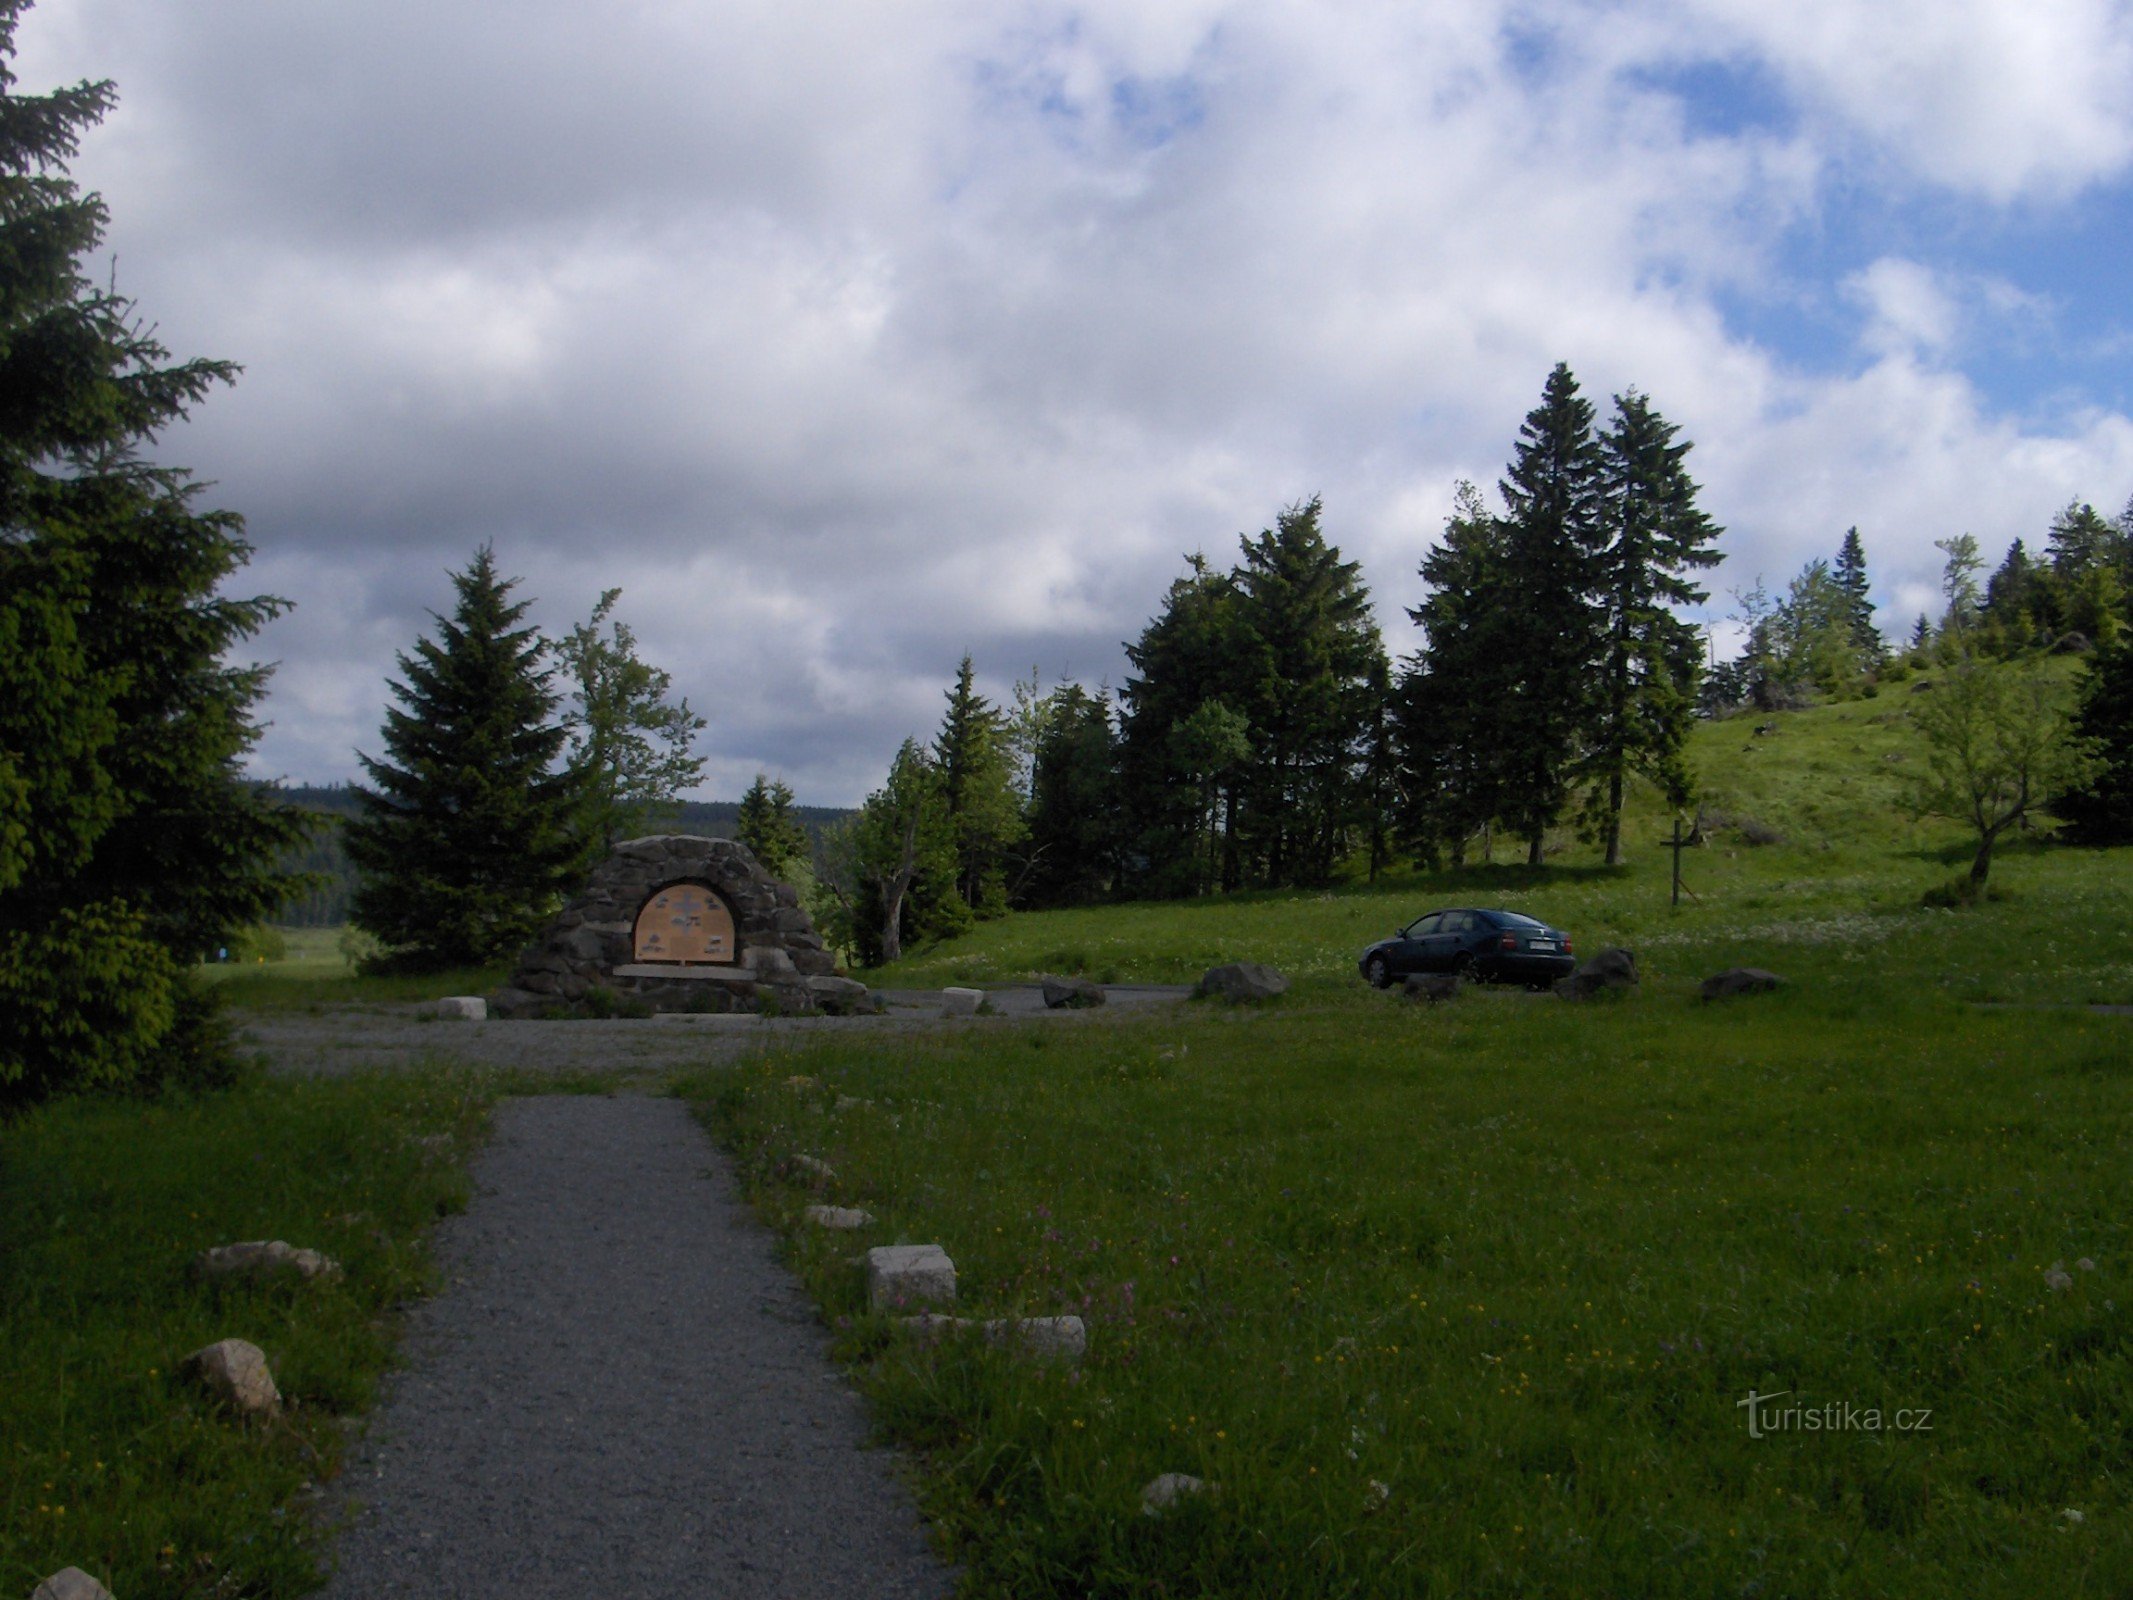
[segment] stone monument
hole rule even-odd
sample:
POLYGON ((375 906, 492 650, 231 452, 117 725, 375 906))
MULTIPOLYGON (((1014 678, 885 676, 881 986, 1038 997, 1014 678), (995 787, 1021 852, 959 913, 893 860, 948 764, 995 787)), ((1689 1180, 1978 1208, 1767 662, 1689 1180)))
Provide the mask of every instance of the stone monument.
POLYGON ((735 841, 662 834, 621 843, 522 956, 508 985, 490 999, 491 1015, 521 1018, 576 1007, 598 988, 662 1011, 774 1010, 785 1013, 842 1012, 870 1009, 871 997, 863 984, 834 975, 834 960, 791 887, 772 879, 746 848, 735 841))

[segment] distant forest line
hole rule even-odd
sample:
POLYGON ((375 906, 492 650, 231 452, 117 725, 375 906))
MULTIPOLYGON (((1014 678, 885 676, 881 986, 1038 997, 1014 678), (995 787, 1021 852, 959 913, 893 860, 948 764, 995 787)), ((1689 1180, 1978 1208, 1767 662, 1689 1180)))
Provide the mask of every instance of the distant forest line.
MULTIPOLYGON (((278 869, 305 875, 309 887, 286 902, 274 922, 289 927, 338 927, 345 924, 356 875, 343 846, 341 831, 345 820, 360 814, 360 805, 351 785, 283 785, 272 790, 284 804, 322 816, 324 823, 308 842, 290 849, 278 863, 278 869)), ((739 801, 677 801, 661 831, 733 838, 740 811, 739 801)), ((814 840, 826 829, 852 815, 849 809, 795 805, 791 813, 814 840)))

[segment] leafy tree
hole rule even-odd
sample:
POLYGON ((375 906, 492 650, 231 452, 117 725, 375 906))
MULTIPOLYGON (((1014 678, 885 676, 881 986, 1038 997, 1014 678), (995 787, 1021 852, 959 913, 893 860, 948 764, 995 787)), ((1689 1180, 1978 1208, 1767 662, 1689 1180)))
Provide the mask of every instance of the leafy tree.
MULTIPOLYGON (((1249 669, 1235 581, 1196 554, 1188 559, 1188 571, 1169 586, 1162 610, 1125 651, 1133 670, 1121 692, 1119 765, 1124 828, 1122 874, 1130 890, 1162 896, 1195 893, 1202 879, 1199 869, 1203 790, 1200 774, 1180 766, 1173 730, 1212 699, 1240 711, 1241 685, 1249 669)), ((1241 878, 1236 829, 1239 787, 1229 783, 1221 793, 1221 887, 1238 888, 1241 878)))
POLYGON ((698 781, 705 761, 691 752, 695 737, 708 725, 684 700, 670 704, 671 676, 639 660, 633 630, 611 617, 621 589, 604 590, 588 622, 579 625, 554 648, 572 684, 573 705, 564 718, 571 735, 568 763, 580 776, 585 809, 583 826, 592 842, 604 853, 622 839, 640 836, 673 815, 681 793, 698 781))
POLYGON ((996 917, 1007 910, 1005 866, 1009 851, 1023 839, 1026 829, 1005 718, 989 701, 975 691, 973 660, 967 655, 960 661, 956 682, 947 693, 948 708, 933 751, 940 771, 942 795, 954 832, 957 867, 951 886, 972 915, 996 917))
POLYGON ((2088 758, 2088 768, 2053 805, 2078 841, 2099 845, 2133 843, 2133 633, 2121 630, 2116 640, 2097 649, 2086 662, 2072 729, 2078 747, 2088 758))
POLYGON ((399 706, 386 709, 383 758, 358 757, 374 787, 355 789, 363 813, 347 825, 348 855, 363 877, 351 901, 351 921, 380 940, 387 965, 416 971, 484 963, 509 955, 527 943, 589 864, 582 770, 558 764, 568 738, 538 633, 520 624, 528 606, 508 598, 517 581, 498 577, 492 548, 484 544, 466 571, 452 575, 459 601, 451 618, 435 617, 438 639, 419 639, 414 654, 397 657, 402 680, 388 685, 399 706))
POLYGON ((795 870, 809 859, 809 841, 806 831, 792 812, 795 797, 791 788, 781 780, 771 780, 759 772, 740 802, 735 836, 774 878, 789 881, 795 870))
POLYGON ((925 748, 907 738, 895 758, 883 787, 868 796, 849 835, 849 863, 840 876, 850 885, 855 903, 867 913, 856 930, 858 947, 866 959, 884 964, 901 957, 907 932, 924 935, 924 928, 911 929, 913 891, 929 884, 945 886, 950 899, 958 867, 954 825, 947 806, 941 769, 925 748))
POLYGON ((1974 535, 1965 533, 1933 541, 1946 557, 1942 578, 1943 594, 1947 604, 1943 626, 1945 631, 1960 639, 1974 619, 1982 600, 1975 579, 1983 564, 1974 535))
POLYGON ((1652 778, 1676 806, 1687 803, 1689 784, 1683 754, 1702 654, 1700 634, 1671 609, 1709 597, 1683 574, 1714 566, 1723 558, 1708 547, 1722 531, 1696 505, 1697 486, 1684 467, 1690 444, 1635 390, 1617 397, 1615 419, 1601 440, 1606 545, 1596 554, 1596 591, 1602 635, 1602 662, 1586 768, 1596 783, 1587 811, 1588 824, 1604 845, 1606 865, 1620 861, 1620 823, 1626 780, 1634 771, 1652 778))
MULTIPOLYGON (((206 1083, 228 1067, 228 1050, 187 964, 271 911, 294 885, 268 864, 307 833, 307 821, 240 775, 267 669, 227 664, 227 653, 283 608, 279 600, 225 598, 219 588, 250 554, 234 513, 201 509, 188 473, 142 460, 141 448, 237 369, 202 359, 173 365, 125 299, 82 278, 77 263, 100 244, 107 212, 64 175, 80 136, 115 103, 110 83, 85 83, 39 96, 15 94, 13 74, 0 65, 0 1109, 80 1086, 148 1083, 175 1073, 206 1083)), ((0 0, 0 60, 11 59, 23 0, 0 0)))
POLYGON ((1100 900, 1116 883, 1121 822, 1117 778, 1117 741, 1107 694, 1091 695, 1078 684, 1066 684, 1046 697, 1033 759, 1032 797, 1029 815, 1029 902, 1042 906, 1082 904, 1100 900))
POLYGON ((1528 842, 1529 863, 1542 863, 1544 833, 1561 812, 1580 753, 1579 735, 1589 725, 1591 688, 1603 650, 1599 616, 1589 597, 1597 586, 1596 556, 1605 543, 1603 467, 1593 428, 1593 411, 1566 365, 1559 363, 1547 379, 1541 404, 1527 415, 1500 494, 1504 502, 1502 582, 1494 595, 1506 638, 1517 643, 1507 701, 1501 705, 1499 738, 1505 749, 1504 819, 1528 842))
POLYGON ((1232 697, 1249 722, 1252 760, 1242 774, 1245 803, 1241 826, 1262 882, 1278 886, 1326 882, 1345 853, 1353 830, 1368 819, 1360 785, 1361 733, 1370 716, 1371 678, 1384 653, 1357 562, 1344 561, 1320 530, 1321 501, 1315 498, 1281 511, 1274 527, 1242 542, 1242 560, 1233 577, 1245 672, 1232 697))
POLYGON ((2032 662, 1999 663, 1967 650, 1955 656, 1912 712, 1913 719, 1926 744, 1928 770, 1914 790, 1914 805, 1921 814, 1943 816, 1969 825, 1978 839, 1968 878, 1968 893, 1973 897, 1985 886, 1995 843, 2010 828, 2023 824, 2056 793, 2081 783, 2088 765, 2070 736, 2064 687, 2032 662))

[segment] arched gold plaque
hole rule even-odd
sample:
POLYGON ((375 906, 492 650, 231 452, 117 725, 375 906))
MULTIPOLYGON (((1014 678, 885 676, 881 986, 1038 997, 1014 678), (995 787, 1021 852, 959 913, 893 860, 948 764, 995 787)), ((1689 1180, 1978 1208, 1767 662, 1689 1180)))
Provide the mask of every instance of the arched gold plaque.
POLYGON ((733 965, 737 960, 734 919, 728 905, 711 889, 696 883, 676 883, 656 891, 639 912, 634 929, 634 960, 640 963, 733 965))

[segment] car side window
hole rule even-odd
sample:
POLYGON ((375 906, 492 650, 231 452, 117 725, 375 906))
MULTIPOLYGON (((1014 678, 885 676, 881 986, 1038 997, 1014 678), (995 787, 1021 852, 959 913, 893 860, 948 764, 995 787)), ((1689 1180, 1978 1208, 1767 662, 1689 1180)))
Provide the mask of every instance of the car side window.
POLYGON ((1441 931, 1450 934, 1464 934, 1472 931, 1475 925, 1475 920, 1471 912, 1448 913, 1441 931))
POLYGON ((1407 936, 1411 938, 1419 938, 1441 931, 1442 913, 1428 915, 1416 921, 1408 930, 1407 936))

